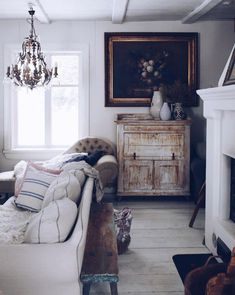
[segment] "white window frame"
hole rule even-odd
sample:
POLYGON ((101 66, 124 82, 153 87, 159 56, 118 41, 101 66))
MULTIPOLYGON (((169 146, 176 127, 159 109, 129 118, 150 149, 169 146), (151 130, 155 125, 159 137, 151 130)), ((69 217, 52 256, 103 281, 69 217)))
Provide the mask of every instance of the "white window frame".
MULTIPOLYGON (((47 44, 46 47, 43 43, 42 49, 46 56, 47 52, 57 54, 75 53, 80 55, 79 63, 81 62, 79 77, 79 99, 79 112, 78 117, 79 137, 89 136, 90 132, 90 124, 89 109, 90 105, 89 92, 89 44, 66 44, 66 47, 56 44, 47 44)), ((50 158, 65 150, 61 148, 27 148, 22 149, 13 147, 12 137, 14 136, 13 111, 13 98, 16 92, 15 90, 16 86, 10 81, 10 83, 4 84, 4 148, 3 152, 6 158, 11 159, 38 160, 44 160, 50 158)), ((15 57, 21 47, 21 44, 7 44, 4 49, 4 69, 13 63, 15 57)))

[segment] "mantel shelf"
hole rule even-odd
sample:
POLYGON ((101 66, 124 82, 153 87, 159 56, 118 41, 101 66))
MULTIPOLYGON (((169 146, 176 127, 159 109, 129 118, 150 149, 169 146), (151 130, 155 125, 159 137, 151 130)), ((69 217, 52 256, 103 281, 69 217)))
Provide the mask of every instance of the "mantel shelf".
POLYGON ((201 97, 203 101, 214 100, 235 99, 235 85, 228 85, 230 86, 212 87, 214 88, 201 89, 197 90, 197 94, 201 97))

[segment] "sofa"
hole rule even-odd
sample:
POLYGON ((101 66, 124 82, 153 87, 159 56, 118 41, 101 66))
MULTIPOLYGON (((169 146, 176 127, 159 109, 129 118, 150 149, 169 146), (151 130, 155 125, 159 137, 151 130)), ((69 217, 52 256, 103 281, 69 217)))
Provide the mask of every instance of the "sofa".
MULTIPOLYGON (((87 229, 89 220, 89 215, 96 179, 88 176, 82 188, 81 199, 78 209, 77 219, 69 236, 64 242, 56 243, 40 243, 4 244, 0 244, 0 294, 9 295, 40 295, 61 295, 77 295, 82 294, 82 286, 80 281, 80 277, 86 240, 87 229)), ((100 179, 104 186, 114 183, 117 176, 117 165, 114 145, 105 139, 88 137, 80 140, 67 150, 64 154, 79 152, 91 152, 97 150, 102 150, 106 153, 98 161, 95 166, 99 174, 100 179)))

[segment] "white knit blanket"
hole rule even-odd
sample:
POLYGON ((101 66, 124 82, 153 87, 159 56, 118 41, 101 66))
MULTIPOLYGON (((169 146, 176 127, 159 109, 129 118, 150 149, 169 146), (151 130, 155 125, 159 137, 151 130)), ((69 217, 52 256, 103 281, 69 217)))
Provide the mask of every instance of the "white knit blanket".
POLYGON ((18 209, 15 205, 14 202, 15 197, 11 197, 7 202, 0 206, 0 243, 9 244, 16 244, 23 243, 24 239, 24 234, 26 230, 29 221, 32 214, 36 214, 28 211, 18 209))

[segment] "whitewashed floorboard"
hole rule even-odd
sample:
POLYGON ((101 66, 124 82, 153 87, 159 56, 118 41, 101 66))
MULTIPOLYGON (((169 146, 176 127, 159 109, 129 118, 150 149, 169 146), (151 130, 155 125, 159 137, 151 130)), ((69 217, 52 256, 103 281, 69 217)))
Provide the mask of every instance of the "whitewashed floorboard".
MULTIPOLYGON (((168 209, 166 213, 166 209, 133 209, 133 221, 132 228, 139 229, 147 228, 148 229, 157 229, 155 228, 162 229, 177 229, 188 228, 188 226, 193 210, 185 209, 168 209)), ((203 218, 198 217, 203 215, 204 211, 203 208, 199 213, 197 220, 196 219, 195 224, 196 228, 204 229, 204 222, 203 218)))
POLYGON ((131 234, 132 240, 132 248, 143 248, 147 245, 148 248, 152 248, 175 247, 204 247, 202 244, 204 234, 202 230, 194 230, 192 229, 187 231, 185 230, 168 229, 166 230, 162 229, 158 230, 159 229, 143 230, 137 230, 133 229, 131 234))
POLYGON ((119 265, 120 273, 125 274, 145 274, 149 273, 153 274, 166 273, 166 274, 171 273, 176 273, 175 265, 172 260, 173 255, 180 254, 208 253, 208 250, 205 248, 164 248, 148 249, 144 248, 140 249, 132 249, 132 246, 126 253, 125 255, 119 255, 119 265))
MULTIPOLYGON (((184 288, 172 259, 172 255, 181 254, 209 253, 202 243, 204 235, 204 209, 200 209, 199 213, 195 221, 194 228, 189 228, 188 224, 192 215, 195 206, 192 202, 186 201, 157 201, 125 202, 123 201, 114 203, 114 207, 118 209, 128 207, 132 209, 133 219, 131 231, 131 243, 128 251, 124 254, 119 256, 119 272, 118 295, 183 295, 184 288)), ((91 290, 91 295, 106 295, 110 294, 109 284, 102 283, 92 285, 91 290)))
POLYGON ((135 209, 141 208, 142 209, 164 209, 168 208, 175 209, 182 209, 186 208, 190 210, 190 208, 193 210, 195 206, 193 202, 184 200, 176 200, 172 201, 164 200, 157 198, 153 201, 140 201, 139 202, 137 198, 134 199, 137 201, 125 201, 124 197, 120 202, 114 201, 113 204, 115 208, 123 208, 123 206, 124 206, 135 209))

